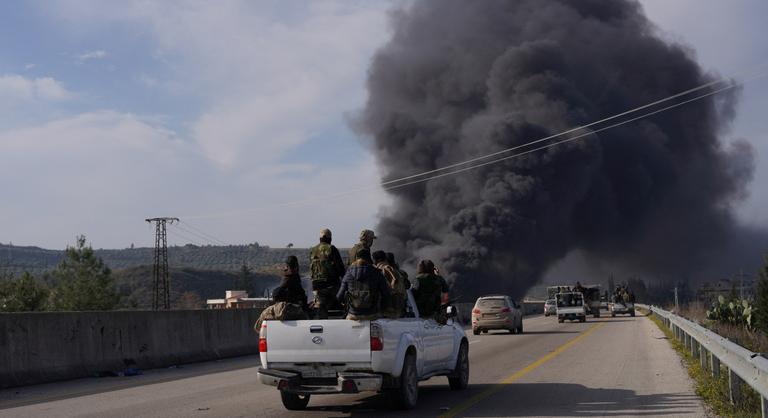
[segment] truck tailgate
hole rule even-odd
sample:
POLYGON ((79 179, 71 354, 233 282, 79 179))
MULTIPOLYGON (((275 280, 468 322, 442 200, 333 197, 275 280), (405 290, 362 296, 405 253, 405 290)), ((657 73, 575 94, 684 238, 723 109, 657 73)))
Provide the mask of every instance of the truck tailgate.
POLYGON ((322 362, 328 363, 370 362, 371 358, 370 345, 370 321, 356 321, 341 319, 325 320, 273 321, 267 321, 267 358, 269 362, 314 363, 322 362))

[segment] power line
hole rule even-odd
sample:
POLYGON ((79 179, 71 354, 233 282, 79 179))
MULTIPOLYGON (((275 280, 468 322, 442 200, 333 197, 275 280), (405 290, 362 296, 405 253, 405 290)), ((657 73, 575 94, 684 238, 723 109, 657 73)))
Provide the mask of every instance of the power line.
POLYGON ((381 187, 394 183, 446 170, 506 153, 531 145, 549 140, 575 132, 612 120, 637 112, 691 93, 700 90, 725 82, 725 80, 717 80, 676 94, 660 100, 646 104, 624 112, 580 126, 516 146, 500 150, 495 152, 431 170, 387 181, 380 183, 381 187))
POLYGON ((173 235, 176 235, 185 240, 189 243, 199 246, 204 246, 200 241, 199 243, 198 239, 190 237, 176 229, 174 230, 173 231, 173 235))
POLYGON ((613 124, 546 145, 538 147, 518 153, 496 159, 479 164, 440 174, 433 176, 391 186, 383 188, 386 190, 390 190, 439 178, 471 170, 525 155, 569 142, 609 129, 642 119, 685 104, 737 87, 737 85, 730 85, 725 87, 685 101, 672 105, 623 121, 613 124))
POLYGON ((194 241, 200 240, 205 243, 216 245, 216 243, 205 237, 188 229, 183 228, 178 225, 175 225, 177 230, 178 234, 183 236, 190 237, 189 236, 185 234, 189 234, 195 237, 194 241), (184 234, 183 234, 178 231, 184 231, 184 234))
MULTIPOLYGON (((223 212, 216 214, 190 216, 186 218, 214 218, 232 216, 257 210, 275 207, 295 206, 333 199, 364 191, 379 190, 391 190, 471 170, 548 148, 618 126, 651 116, 718 93, 736 88, 744 83, 732 82, 725 86, 696 97, 635 117, 559 141, 519 153, 440 174, 402 183, 404 181, 447 170, 507 153, 578 131, 643 110, 680 97, 726 82, 722 79, 704 84, 656 101, 574 128, 555 134, 481 156, 435 169, 379 183, 375 185, 356 188, 322 197, 314 197, 292 202, 288 202, 258 207, 247 210, 223 212)), ((753 72, 754 75, 745 81, 751 81, 765 77, 768 73, 764 72, 758 73, 753 72)))
MULTIPOLYGON (((210 241, 212 241, 221 245, 230 245, 225 242, 212 235, 205 232, 186 221, 185 221, 184 225, 191 229, 190 233, 194 233, 195 230, 198 236, 201 236, 205 238, 210 241)), ((181 227, 180 223, 175 226, 181 227)))

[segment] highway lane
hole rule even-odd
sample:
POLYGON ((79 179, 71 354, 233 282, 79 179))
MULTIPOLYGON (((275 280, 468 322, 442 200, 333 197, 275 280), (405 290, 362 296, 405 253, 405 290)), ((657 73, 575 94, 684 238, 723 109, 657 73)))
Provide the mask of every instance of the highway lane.
POLYGON ((525 334, 519 335, 497 332, 475 336, 469 333, 471 374, 469 389, 458 392, 449 390, 446 378, 435 378, 421 384, 419 406, 413 411, 393 411, 385 396, 377 394, 314 396, 305 412, 284 411, 276 389, 258 384, 255 377, 256 356, 215 363, 207 363, 133 378, 87 379, 20 389, 18 395, 4 391, 0 395, 0 417, 76 416, 81 417, 183 417, 370 416, 559 416, 704 416, 706 412, 693 390, 679 359, 656 326, 643 316, 632 317, 591 319, 586 323, 557 323, 556 319, 541 316, 524 319, 525 334))

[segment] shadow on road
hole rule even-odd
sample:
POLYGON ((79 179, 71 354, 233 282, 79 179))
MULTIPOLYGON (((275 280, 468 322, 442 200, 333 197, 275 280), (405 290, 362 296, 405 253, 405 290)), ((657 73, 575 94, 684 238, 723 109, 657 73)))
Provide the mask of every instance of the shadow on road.
POLYGON ((380 394, 360 399, 351 404, 328 406, 309 406, 306 411, 325 412, 344 414, 339 416, 381 416, 416 417, 440 415, 476 396, 482 396, 488 392, 492 393, 456 416, 466 417, 503 416, 513 417, 536 416, 548 417, 637 416, 678 416, 695 414, 699 406, 699 399, 694 395, 676 393, 640 395, 631 390, 592 388, 577 384, 551 383, 514 383, 505 385, 501 384, 494 385, 490 384, 472 385, 465 391, 455 392, 443 386, 426 386, 420 388, 419 402, 416 408, 410 411, 397 411, 386 395, 380 394))
POLYGON ((631 322, 635 320, 630 317, 620 318, 602 317, 600 318, 588 318, 587 320, 588 324, 590 322, 596 323, 597 322, 631 322))
POLYGON ((547 417, 574 416, 677 416, 696 413, 701 402, 696 395, 680 393, 639 395, 634 390, 607 388, 592 388, 577 384, 553 383, 532 383, 528 384, 494 385, 480 385, 472 387, 473 391, 479 389, 480 393, 487 390, 498 391, 459 415, 468 417, 483 416, 543 416, 547 417))
MULTIPOLYGON (((566 331, 562 330, 540 331, 526 331, 521 335, 532 335, 555 334, 577 334, 581 331, 566 331)), ((494 332, 490 331, 486 334, 481 335, 488 336, 508 336, 519 335, 517 334, 512 334, 506 331, 494 332)))

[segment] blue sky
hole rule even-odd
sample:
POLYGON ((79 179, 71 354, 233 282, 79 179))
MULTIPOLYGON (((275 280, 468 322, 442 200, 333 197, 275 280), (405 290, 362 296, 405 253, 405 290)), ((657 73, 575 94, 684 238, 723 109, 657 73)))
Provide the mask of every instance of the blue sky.
MULTIPOLYGON (((375 226, 377 213, 389 203, 381 190, 309 205, 279 206, 283 203, 320 198, 333 191, 377 184, 378 172, 372 157, 348 126, 347 119, 363 105, 366 94, 364 83, 370 57, 390 36, 386 12, 399 3, 372 1, 253 2, 247 1, 140 1, 54 0, 43 2, 0 1, 0 190, 4 191, 0 208, 0 242, 58 248, 74 242, 75 234, 86 234, 95 247, 112 248, 152 244, 152 231, 143 219, 150 216, 173 216, 225 242, 310 245, 321 227, 330 226, 339 245, 351 245, 361 228, 375 226)), ((644 0, 644 7, 665 38, 690 45, 706 68, 726 75, 767 62, 768 48, 763 20, 768 14, 768 3, 761 1, 644 0)), ((747 137, 758 151, 758 170, 750 199, 737 209, 744 222, 768 225, 768 186, 768 123, 763 116, 768 104, 768 84, 765 79, 745 85, 737 120, 727 138, 747 137)), ((190 242, 172 228, 171 243, 190 242)), ((200 236, 185 234, 199 243, 208 243, 200 236)))

